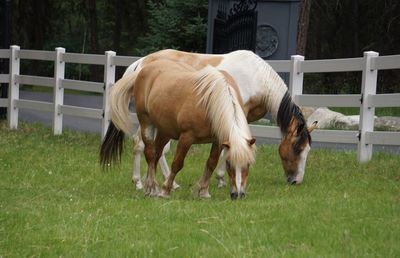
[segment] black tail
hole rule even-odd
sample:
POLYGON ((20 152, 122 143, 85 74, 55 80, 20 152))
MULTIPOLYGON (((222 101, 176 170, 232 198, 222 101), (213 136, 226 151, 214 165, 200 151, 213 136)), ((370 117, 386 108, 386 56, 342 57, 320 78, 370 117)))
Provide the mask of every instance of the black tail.
POLYGON ((124 132, 116 128, 116 126, 112 123, 114 122, 110 122, 106 135, 102 143, 100 150, 100 164, 102 165, 103 169, 107 166, 113 164, 111 163, 120 162, 123 149, 124 133, 124 132))

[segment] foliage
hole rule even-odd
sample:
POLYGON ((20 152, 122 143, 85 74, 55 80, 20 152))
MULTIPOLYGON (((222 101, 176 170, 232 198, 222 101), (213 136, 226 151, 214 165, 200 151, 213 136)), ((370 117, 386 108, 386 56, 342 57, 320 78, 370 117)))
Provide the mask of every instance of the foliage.
MULTIPOLYGON (((380 55, 391 55, 400 53, 400 1, 386 0, 382 1, 368 0, 339 0, 335 1, 327 0, 320 0, 311 2, 310 21, 307 43, 306 54, 307 59, 320 59, 362 57, 364 51, 375 51, 380 53, 380 55)), ((328 73, 324 74, 313 75, 317 84, 312 84, 306 89, 307 93, 319 92, 338 93, 344 92, 348 94, 353 93, 360 93, 361 78, 360 73, 328 73)), ((398 70, 390 70, 378 72, 378 93, 400 92, 400 74, 398 70)))
MULTIPOLYGON (((17 0, 11 2, 12 16, 11 44, 16 44, 26 49, 52 50, 56 47, 63 46, 70 52, 99 54, 111 49, 119 55, 144 55, 150 52, 165 48, 174 48, 188 51, 205 52, 207 24, 207 0, 154 0, 146 2, 146 0, 62 0, 27 1, 17 0), (89 3, 95 3, 95 12, 89 8, 89 3), (92 20, 96 21, 95 26, 91 26, 92 20)), ((364 51, 375 50, 381 55, 400 54, 400 1, 390 0, 320 0, 311 2, 305 59, 322 59, 360 57, 364 51)), ((314 74, 305 78, 305 93, 356 93, 360 93, 361 73, 326 73, 314 74)), ((388 70, 378 72, 378 93, 400 92, 400 70, 388 70)), ((92 79, 102 73, 80 65, 72 65, 67 68, 67 78, 92 79)), ((21 66, 21 70, 28 70, 27 74, 44 75, 53 73, 53 66, 46 64, 38 64, 34 62, 21 66)))
POLYGON ((29 2, 17 0, 12 2, 12 44, 17 44, 26 49, 31 49, 52 50, 56 47, 63 46, 70 52, 85 53, 92 53, 97 54, 112 49, 120 54, 127 55, 133 50, 133 44, 136 40, 138 36, 144 32, 146 26, 147 18, 143 13, 146 8, 144 0, 130 1, 126 0, 96 1, 96 11, 99 46, 98 52, 93 52, 89 43, 89 37, 91 33, 89 26, 89 9, 86 0, 49 1, 29 2), (120 36, 122 38, 118 45, 114 46, 115 39, 120 36), (40 43, 36 43, 32 39, 41 38, 40 43), (114 31, 119 31, 120 35, 116 35, 114 31), (40 14, 38 16, 38 10, 43 10, 40 14))
POLYGON ((165 2, 157 3, 149 0, 149 26, 148 31, 144 37, 139 38, 137 51, 139 55, 144 55, 161 49, 172 48, 195 52, 205 52, 205 48, 207 27, 207 1, 203 0, 195 0, 191 1, 181 0, 166 0, 165 2))
MULTIPOLYGON (((0 256, 9 257, 41 256, 102 257, 327 257, 398 257, 400 253, 398 242, 400 236, 399 173, 400 159, 396 156, 382 153, 374 154, 372 161, 364 165, 357 164, 355 151, 331 151, 314 148, 309 155, 304 183, 300 186, 287 186, 284 180, 276 146, 259 145, 256 164, 251 168, 247 198, 237 201, 230 201, 228 188, 218 189, 213 179, 211 185, 212 200, 200 200, 191 196, 191 187, 200 176, 210 146, 195 145, 191 150, 182 172, 176 177, 182 188, 172 193, 171 199, 167 200, 144 198, 143 193, 135 191, 130 180, 132 153, 125 153, 121 165, 109 171, 101 171, 98 162, 98 150, 100 139, 98 135, 77 133, 67 130, 60 136, 53 136, 50 129, 40 126, 21 123, 17 131, 6 130, 5 122, 0 122, 0 186, 0 256)), ((131 143, 126 143, 127 150, 131 150, 131 143)), ((171 160, 171 151, 167 158, 171 160)))

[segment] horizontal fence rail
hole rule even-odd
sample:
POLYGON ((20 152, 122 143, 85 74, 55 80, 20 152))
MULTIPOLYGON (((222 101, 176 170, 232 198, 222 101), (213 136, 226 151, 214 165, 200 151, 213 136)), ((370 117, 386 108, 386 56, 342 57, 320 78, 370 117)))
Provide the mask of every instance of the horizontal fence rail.
POLYGON ((400 69, 400 64, 399 59, 400 61, 400 55, 393 55, 391 56, 386 56, 376 57, 372 59, 372 61, 371 68, 375 70, 397 69, 400 69))
POLYGON ((104 91, 104 83, 102 83, 87 81, 74 80, 66 79, 62 79, 61 82, 61 87, 65 89, 69 89, 76 90, 91 92, 103 93, 104 91))
POLYGON ((60 105, 59 108, 60 112, 67 115, 77 116, 82 117, 93 118, 102 119, 103 117, 103 110, 101 109, 87 108, 83 107, 79 107, 67 105, 60 105))
POLYGON ((37 76, 20 75, 16 75, 16 82, 20 84, 32 85, 41 86, 53 87, 54 85, 54 78, 45 77, 37 76))
POLYGON ((291 65, 290 61, 280 61, 282 60, 277 61, 273 60, 274 61, 267 61, 268 64, 277 72, 290 72, 290 65, 291 65))
POLYGON ((39 111, 43 111, 52 112, 54 107, 53 103, 41 101, 28 100, 22 99, 14 100, 15 104, 16 107, 22 109, 30 109, 39 111))
POLYGON ((67 63, 89 64, 102 65, 104 65, 105 61, 105 59, 104 55, 86 54, 65 53, 64 53, 61 57, 61 61, 67 63))
POLYGON ((325 107, 327 106, 332 107, 360 107, 361 103, 361 95, 357 94, 341 95, 342 94, 334 95, 327 95, 307 94, 302 95, 295 95, 294 99, 296 103, 302 106, 306 106, 325 107))
POLYGON ((335 72, 342 72, 357 71, 361 71, 363 63, 363 58, 350 58, 349 59, 345 59, 323 60, 310 60, 301 62, 300 69, 299 69, 301 73, 312 73, 335 72))
POLYGON ((366 101, 366 105, 370 107, 398 107, 400 102, 400 93, 396 93, 398 94, 384 94, 368 95, 366 101))
POLYGON ((55 52, 53 51, 47 51, 29 50, 19 50, 18 55, 17 53, 17 58, 21 59, 34 60, 53 61, 55 60, 55 52))
MULTIPOLYGON (((102 120, 102 136, 104 136, 109 124, 108 107, 108 93, 110 88, 115 82, 115 67, 128 67, 142 57, 118 56, 112 51, 107 51, 104 55, 92 54, 66 53, 64 48, 57 48, 53 51, 23 50, 16 46, 11 46, 10 49, 0 49, 0 59, 9 59, 10 67, 9 74, 0 74, 0 82, 9 84, 8 98, 0 98, 0 107, 8 107, 8 112, 7 116, 10 128, 17 128, 18 120, 18 109, 30 109, 39 111, 52 112, 54 116, 53 126, 54 134, 62 134, 62 127, 63 115, 68 115, 102 120), (73 80, 64 78, 66 63, 72 63, 104 66, 104 82, 99 82, 73 80), (64 105, 64 89, 99 93, 103 94, 103 106, 101 109, 64 105), (54 62, 54 77, 46 77, 20 74, 20 60, 37 60, 54 62), (38 101, 19 98, 19 88, 20 84, 49 87, 53 89, 53 102, 38 101)), ((328 106, 341 107, 360 107, 360 119, 359 130, 348 131, 340 130, 315 130, 312 134, 313 141, 320 142, 358 144, 358 160, 362 162, 371 160, 373 144, 392 145, 400 145, 400 132, 377 132, 373 130, 374 107, 400 107, 400 93, 386 94, 376 94, 377 74, 378 70, 400 69, 400 55, 380 56, 375 52, 365 52, 363 57, 357 58, 321 60, 306 60, 301 56, 292 56, 291 60, 271 60, 267 61, 276 72, 290 73, 289 90, 296 104, 304 106, 324 107, 328 106), (360 94, 333 95, 311 94, 303 94, 303 79, 304 73, 325 73, 328 72, 362 72, 362 90, 360 94)), ((253 136, 258 137, 281 139, 281 133, 277 126, 250 125, 253 136)), ((132 113, 133 122, 138 123, 136 114, 132 113)))
POLYGON ((139 57, 121 56, 114 56, 112 59, 112 64, 116 66, 122 66, 126 67, 138 60, 141 58, 139 57))

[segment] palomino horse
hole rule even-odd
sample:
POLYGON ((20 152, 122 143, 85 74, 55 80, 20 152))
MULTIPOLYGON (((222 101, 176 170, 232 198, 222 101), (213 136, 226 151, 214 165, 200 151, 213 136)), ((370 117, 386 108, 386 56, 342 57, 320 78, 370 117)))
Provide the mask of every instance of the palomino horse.
POLYGON ((170 193, 175 176, 182 169, 187 152, 192 144, 212 143, 210 154, 205 167, 203 175, 198 184, 198 190, 197 194, 201 197, 210 197, 208 190, 211 175, 217 164, 220 153, 223 147, 231 183, 231 197, 235 199, 244 196, 249 166, 255 161, 255 139, 252 138, 243 109, 243 103, 236 85, 229 74, 218 71, 215 67, 208 66, 198 71, 188 65, 168 60, 158 60, 142 66, 143 68, 124 77, 113 86, 110 96, 110 113, 112 121, 101 148, 101 163, 106 164, 120 153, 122 141, 120 135, 124 133, 132 135, 132 123, 128 108, 129 100, 133 97, 140 125, 142 138, 145 146, 144 151, 148 167, 145 189, 145 195, 167 197, 170 193), (162 153, 164 147, 171 139, 178 140, 176 152, 171 167, 171 173, 163 185, 159 194, 155 179, 156 165, 162 153))
MULTIPOLYGON (((185 52, 174 50, 162 50, 149 55, 140 59, 128 67, 124 75, 125 77, 134 71, 138 71, 145 65, 156 60, 166 59, 187 64, 198 70, 210 65, 227 72, 232 76, 238 87, 244 102, 244 108, 248 122, 252 122, 264 117, 267 112, 271 113, 272 117, 276 120, 280 128, 282 135, 282 140, 279 147, 279 151, 287 182, 290 184, 298 184, 302 183, 304 175, 307 156, 310 149, 311 140, 310 133, 315 127, 317 122, 314 122, 308 129, 304 118, 300 109, 292 100, 287 90, 287 87, 280 77, 265 61, 251 51, 247 51, 241 50, 221 55, 199 54, 185 52)), ((140 160, 140 154, 142 150, 139 137, 137 142, 134 149, 136 166, 135 164, 133 171, 133 180, 140 189, 140 167, 137 165, 140 160)), ((224 161, 220 162, 222 168, 217 170, 219 185, 223 182, 224 161)), ((162 165, 163 174, 170 173, 164 168, 168 166, 162 165)), ((165 164, 165 158, 161 159, 165 164)))

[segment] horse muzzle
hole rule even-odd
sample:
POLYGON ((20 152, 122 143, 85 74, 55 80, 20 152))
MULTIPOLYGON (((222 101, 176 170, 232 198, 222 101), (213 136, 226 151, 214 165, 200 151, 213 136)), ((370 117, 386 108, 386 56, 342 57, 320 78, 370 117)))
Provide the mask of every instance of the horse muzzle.
POLYGON ((291 185, 297 185, 301 184, 303 180, 295 176, 287 176, 287 183, 291 185))
POLYGON ((238 192, 240 193, 236 192, 231 192, 230 195, 232 200, 235 200, 239 198, 244 198, 246 194, 244 193, 246 192, 238 192))

